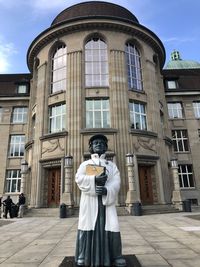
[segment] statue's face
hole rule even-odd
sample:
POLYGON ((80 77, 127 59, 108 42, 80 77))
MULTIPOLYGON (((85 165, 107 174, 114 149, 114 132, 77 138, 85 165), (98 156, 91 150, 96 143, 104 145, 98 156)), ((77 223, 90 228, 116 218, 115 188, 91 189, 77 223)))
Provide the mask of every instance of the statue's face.
POLYGON ((107 149, 107 147, 105 141, 101 139, 95 139, 92 143, 92 147, 93 153, 96 153, 100 155, 105 153, 107 149))

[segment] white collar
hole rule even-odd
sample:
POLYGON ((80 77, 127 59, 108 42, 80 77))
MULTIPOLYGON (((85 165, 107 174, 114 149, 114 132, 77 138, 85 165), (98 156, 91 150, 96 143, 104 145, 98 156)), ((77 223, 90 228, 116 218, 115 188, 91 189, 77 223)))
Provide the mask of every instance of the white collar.
POLYGON ((100 156, 96 153, 91 155, 91 159, 105 159, 105 156, 107 155, 103 154, 99 157, 100 156))

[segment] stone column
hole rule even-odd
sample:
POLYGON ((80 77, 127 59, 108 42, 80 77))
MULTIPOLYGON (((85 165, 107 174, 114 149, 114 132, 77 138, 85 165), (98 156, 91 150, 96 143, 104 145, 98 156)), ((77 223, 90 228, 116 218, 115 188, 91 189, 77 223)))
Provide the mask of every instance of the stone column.
POLYGON ((182 204, 182 196, 179 182, 178 169, 177 159, 176 158, 172 158, 174 159, 171 159, 171 168, 173 181, 174 185, 174 189, 172 193, 172 202, 175 208, 181 210, 183 209, 182 204))
POLYGON ((68 211, 69 215, 72 215, 73 213, 73 209, 74 203, 72 189, 72 180, 73 170, 73 166, 72 162, 73 158, 72 156, 65 156, 64 161, 64 191, 62 197, 62 202, 66 204, 67 206, 68 211))
POLYGON ((127 154, 126 157, 126 162, 128 177, 128 189, 126 201, 126 204, 129 212, 131 213, 131 209, 134 203, 137 202, 138 202, 138 198, 135 184, 134 169, 134 163, 133 159, 134 155, 132 154, 127 154))

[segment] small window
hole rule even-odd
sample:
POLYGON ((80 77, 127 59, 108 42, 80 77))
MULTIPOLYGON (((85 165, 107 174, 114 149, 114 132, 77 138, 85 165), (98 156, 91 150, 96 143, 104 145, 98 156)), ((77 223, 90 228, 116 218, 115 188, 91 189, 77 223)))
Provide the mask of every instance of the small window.
POLYGON ((167 82, 166 80, 167 88, 168 89, 177 89, 178 87, 177 81, 175 80, 168 80, 167 82))
POLYGON ((109 128, 110 126, 110 115, 109 100, 107 99, 94 99, 90 100, 86 100, 86 128, 109 128))
POLYGON ((187 130, 172 130, 172 138, 174 147, 174 151, 179 152, 188 152, 189 150, 189 144, 188 139, 187 130))
POLYGON ((9 156, 12 157, 23 157, 24 155, 25 136, 26 135, 12 135, 10 139, 10 145, 9 156))
POLYGON ((13 108, 12 119, 12 123, 26 123, 27 121, 27 116, 28 108, 26 107, 15 107, 13 108))
POLYGON ((8 170, 6 173, 6 179, 5 188, 5 192, 10 193, 20 192, 21 182, 21 174, 20 170, 8 170))
POLYGON ((146 116, 145 105, 143 103, 135 102, 129 102, 130 119, 131 127, 132 129, 147 130, 147 120, 146 116))
POLYGON ((200 101, 195 101, 194 103, 193 101, 193 106, 195 117, 196 118, 200 118, 200 101))
POLYGON ((182 103, 178 102, 173 102, 175 103, 169 103, 167 104, 168 108, 168 112, 170 120, 171 119, 176 119, 183 118, 183 112, 182 103))
POLYGON ((195 187, 194 184, 193 174, 192 165, 188 164, 184 165, 179 165, 178 167, 178 171, 180 186, 180 188, 193 188, 195 187))
POLYGON ((58 105, 52 106, 49 108, 49 132, 52 133, 64 131, 66 128, 66 104, 62 104, 58 105))
POLYGON ((25 84, 21 84, 17 86, 17 93, 20 94, 26 94, 28 91, 28 86, 25 84))

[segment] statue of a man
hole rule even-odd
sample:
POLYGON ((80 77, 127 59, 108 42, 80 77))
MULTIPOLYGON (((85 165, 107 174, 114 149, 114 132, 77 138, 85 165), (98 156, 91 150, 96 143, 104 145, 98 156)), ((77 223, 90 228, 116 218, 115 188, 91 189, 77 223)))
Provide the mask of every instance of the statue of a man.
POLYGON ((112 162, 105 159, 105 153, 108 147, 107 143, 109 143, 105 135, 98 134, 91 137, 89 141, 89 149, 91 153, 91 159, 83 162, 77 171, 75 180, 81 192, 81 196, 78 228, 75 261, 78 266, 111 266, 122 267, 126 266, 125 260, 122 256, 121 236, 120 235, 118 219, 115 205, 120 187, 120 174, 116 165, 112 162), (88 166, 94 169, 94 173, 90 173, 88 170, 88 166), (100 173, 95 171, 100 169, 100 173))

